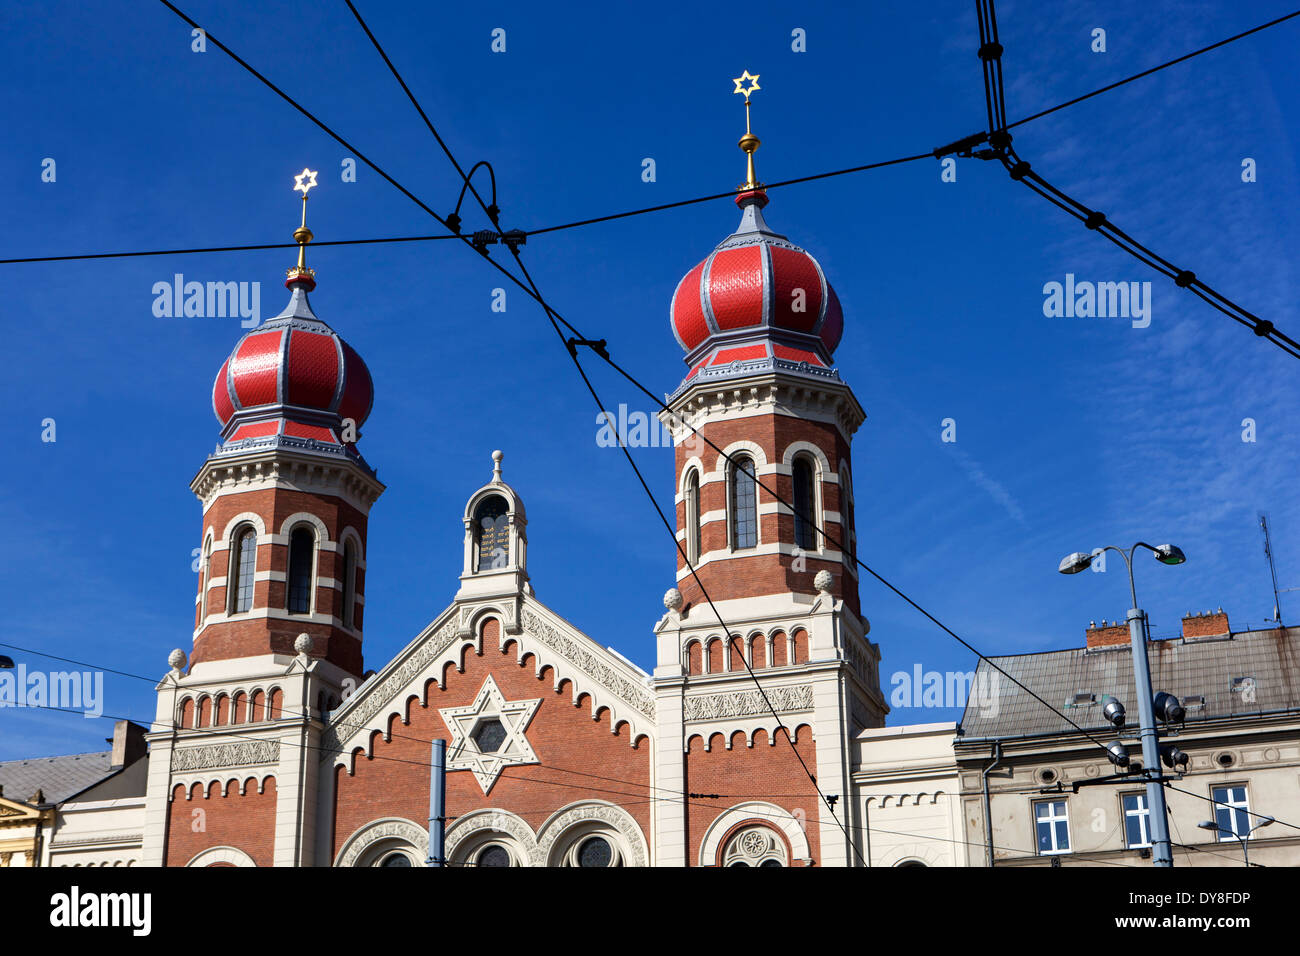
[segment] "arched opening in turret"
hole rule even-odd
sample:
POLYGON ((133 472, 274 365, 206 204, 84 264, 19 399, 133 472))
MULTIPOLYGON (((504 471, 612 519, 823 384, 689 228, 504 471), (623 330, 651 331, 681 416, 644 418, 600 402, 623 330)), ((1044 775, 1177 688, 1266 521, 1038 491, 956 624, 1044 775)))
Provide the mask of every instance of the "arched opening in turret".
POLYGON ((245 525, 236 530, 234 537, 235 546, 231 549, 231 559, 229 579, 234 585, 227 587, 230 595, 229 606, 230 613, 241 613, 249 611, 252 605, 257 552, 256 531, 251 527, 245 525))
POLYGON ((801 455, 794 460, 792 467, 792 483, 794 519, 794 537, 796 546, 806 551, 811 551, 817 548, 815 533, 817 518, 813 465, 807 456, 801 455))
POLYGON ((685 515, 686 551, 688 562, 693 566, 698 563, 701 551, 700 542, 701 535, 700 520, 700 487, 698 470, 691 469, 686 480, 685 491, 685 515))
POLYGON ((731 542, 733 550, 753 548, 758 545, 758 522, 755 468, 753 459, 744 454, 733 458, 730 486, 731 494, 731 542))
POLYGON ((315 533, 309 526, 301 525, 293 530, 290 536, 288 575, 288 596, 287 611, 296 614, 307 614, 311 612, 313 571, 315 544, 315 533))
POLYGON ((474 513, 474 526, 477 550, 476 572, 504 568, 509 564, 510 554, 508 504, 505 498, 499 495, 490 495, 480 502, 474 513))
POLYGON ((355 628, 355 581, 357 561, 357 555, 356 544, 351 540, 347 540, 344 550, 342 592, 342 613, 341 618, 344 626, 348 628, 355 628))

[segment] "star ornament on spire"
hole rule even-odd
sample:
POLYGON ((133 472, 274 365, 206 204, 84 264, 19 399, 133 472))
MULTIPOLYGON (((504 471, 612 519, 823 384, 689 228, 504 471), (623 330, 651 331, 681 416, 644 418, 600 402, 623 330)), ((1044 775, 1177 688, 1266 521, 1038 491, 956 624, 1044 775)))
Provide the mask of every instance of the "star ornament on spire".
POLYGON ((303 198, 306 199, 308 191, 317 185, 317 171, 313 171, 305 167, 301 174, 297 174, 294 178, 295 183, 294 190, 303 192, 303 198))
POLYGON ((748 104, 751 93, 761 88, 758 82, 760 75, 750 75, 746 69, 740 77, 732 79, 735 85, 734 93, 744 95, 748 104), (743 85, 747 82, 750 84, 747 88, 743 85))

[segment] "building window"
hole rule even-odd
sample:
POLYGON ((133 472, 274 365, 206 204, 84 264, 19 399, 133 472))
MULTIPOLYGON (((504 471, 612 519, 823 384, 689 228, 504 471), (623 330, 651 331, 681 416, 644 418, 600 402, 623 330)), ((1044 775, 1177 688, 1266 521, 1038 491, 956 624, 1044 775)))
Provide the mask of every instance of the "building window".
POLYGON ((406 853, 400 852, 393 852, 384 857, 378 866, 383 867, 410 867, 413 865, 410 858, 406 853))
POLYGON ((257 552, 256 533, 252 528, 244 527, 236 532, 236 545, 232 552, 230 577, 234 582, 234 587, 228 588, 231 594, 230 607, 231 613, 241 613, 249 611, 252 605, 257 552))
POLYGON ((1043 855, 1066 853, 1070 852, 1067 806, 1065 800, 1040 801, 1034 804, 1038 852, 1043 855))
POLYGON ((685 523, 687 559, 692 566, 698 563, 701 551, 700 502, 700 485, 698 472, 692 468, 687 478, 685 492, 685 523))
POLYGON ((350 540, 346 543, 344 550, 342 592, 342 621, 344 626, 350 628, 354 627, 355 586, 357 558, 355 543, 350 540))
POLYGON ((813 465, 806 456, 794 459, 792 470, 795 545, 806 551, 816 550, 815 528, 817 520, 813 465))
POLYGON ((758 544, 758 526, 756 480, 753 459, 744 455, 734 458, 731 478, 732 542, 733 550, 752 548, 758 544))
POLYGON ((315 532, 308 527, 300 526, 292 531, 290 538, 288 574, 289 580, 287 609, 292 613, 305 614, 311 612, 312 594, 313 567, 315 544, 315 532))
POLYGON ((1215 808, 1215 821, 1219 827, 1218 840, 1225 841, 1246 837, 1250 833, 1249 808, 1245 785, 1231 785, 1219 787, 1213 787, 1211 793, 1215 808))
POLYGON ((784 844, 768 827, 754 826, 741 831, 730 839, 723 854, 722 863, 723 867, 783 867, 787 865, 784 844))
POLYGON ((513 865, 513 860, 508 849, 500 844, 489 844, 480 851, 475 858, 474 865, 481 867, 509 867, 513 865))
POLYGON ((1130 848, 1148 847, 1152 845, 1150 833, 1150 813, 1145 793, 1140 792, 1122 795, 1122 804, 1124 817, 1126 846, 1130 848))
POLYGON ((509 549, 508 508, 505 499, 496 494, 485 499, 475 511, 474 524, 478 547, 477 571, 505 568, 509 562, 509 549))
POLYGON ((481 754, 495 753, 499 751, 507 736, 504 726, 498 718, 490 718, 479 723, 478 727, 472 732, 472 737, 481 754))
POLYGON ((856 572, 856 551, 855 508, 851 474, 847 461, 841 463, 839 471, 841 512, 841 536, 844 554, 844 563, 856 572))
POLYGON ((210 534, 204 539, 200 599, 200 621, 206 619, 207 613, 207 594, 211 576, 211 563, 213 542, 210 534))
POLYGON ((622 867, 624 863, 624 855, 619 841, 604 833, 581 836, 572 842, 562 859, 560 865, 570 867, 622 867))

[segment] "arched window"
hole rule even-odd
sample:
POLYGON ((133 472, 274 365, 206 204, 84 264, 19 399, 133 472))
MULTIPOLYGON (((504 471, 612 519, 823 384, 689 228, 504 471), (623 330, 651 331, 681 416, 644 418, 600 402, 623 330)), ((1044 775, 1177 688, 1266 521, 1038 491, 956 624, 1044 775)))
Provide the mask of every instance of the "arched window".
POLYGON ((817 548, 815 527, 818 521, 814 480, 814 469, 811 461, 805 456, 800 456, 794 460, 792 468, 792 480, 794 520, 794 534, 796 546, 808 552, 817 548))
POLYGON ((758 544, 758 524, 755 470, 752 458, 743 455, 734 457, 730 484, 731 494, 731 542, 733 550, 752 548, 758 544))
POLYGON ((249 611, 252 605, 257 555, 256 532, 252 527, 243 526, 235 532, 235 546, 231 552, 230 574, 228 580, 228 589, 230 593, 230 613, 241 613, 249 611))
POLYGON ((354 628, 355 582, 357 559, 356 547, 354 541, 348 540, 344 549, 342 595, 342 619, 344 627, 354 628))
POLYGON ((856 574, 855 560, 856 552, 855 511, 851 472, 847 460, 840 463, 839 475, 840 483, 841 519, 841 536, 844 547, 844 561, 856 574))
POLYGON ((723 855, 722 866, 727 867, 783 867, 788 865, 784 844, 769 828, 762 826, 753 826, 740 831, 729 840, 723 855))
POLYGON ((493 495, 483 500, 476 509, 474 516, 474 525, 478 548, 478 558, 476 570, 480 571, 504 568, 509 564, 509 552, 508 507, 504 497, 493 495))
POLYGON ((200 622, 207 618, 207 595, 211 574, 211 562, 213 541, 210 533, 204 540, 201 574, 200 599, 200 622))
POLYGON ((691 565, 698 564, 701 552, 700 503, 700 487, 698 470, 692 469, 688 475, 685 488, 685 514, 686 550, 688 559, 691 565))
POLYGON ((315 549, 315 531, 309 527, 300 525, 291 532, 289 550, 288 577, 288 601, 287 608, 290 613, 306 614, 311 612, 314 553, 315 549))

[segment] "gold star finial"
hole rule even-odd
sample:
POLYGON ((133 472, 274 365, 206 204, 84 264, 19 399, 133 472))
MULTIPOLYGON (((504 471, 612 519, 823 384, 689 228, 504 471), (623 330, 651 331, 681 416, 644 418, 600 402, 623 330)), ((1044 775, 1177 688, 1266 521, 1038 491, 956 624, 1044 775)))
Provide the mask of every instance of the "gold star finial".
POLYGON ((761 88, 758 83, 760 75, 750 75, 746 69, 739 78, 734 78, 735 87, 734 93, 739 94, 743 94, 747 101, 753 92, 761 88), (747 80, 750 84, 747 89, 743 85, 747 80))
POLYGON ((745 95, 746 133, 740 140, 738 145, 747 155, 747 181, 737 189, 742 192, 762 187, 756 178, 753 153, 762 145, 760 139, 752 133, 750 123, 750 98, 753 92, 761 88, 758 82, 760 74, 751 75, 745 69, 741 76, 733 79, 735 86, 734 93, 745 95))
POLYGON ((305 246, 314 238, 312 232, 305 226, 306 206, 309 190, 317 185, 317 172, 305 167, 303 171, 294 177, 294 191, 302 191, 302 214, 300 227, 294 231, 293 236, 300 248, 297 266, 287 271, 290 279, 300 276, 314 280, 314 270, 308 269, 305 264, 305 246))
POLYGON ((302 192, 305 200, 309 190, 317 185, 316 177, 318 173, 305 167, 302 173, 296 175, 294 178, 295 183, 294 190, 302 192))

